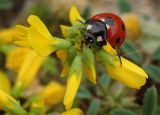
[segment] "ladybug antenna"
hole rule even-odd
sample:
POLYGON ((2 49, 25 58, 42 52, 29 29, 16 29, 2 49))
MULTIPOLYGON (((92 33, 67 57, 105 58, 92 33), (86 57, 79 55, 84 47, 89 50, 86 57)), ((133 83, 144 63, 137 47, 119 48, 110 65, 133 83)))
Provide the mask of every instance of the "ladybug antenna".
POLYGON ((115 47, 116 50, 120 61, 120 65, 122 68, 122 62, 121 58, 120 53, 117 47, 115 47))
POLYGON ((84 24, 86 23, 81 20, 77 18, 76 20, 81 23, 84 24))

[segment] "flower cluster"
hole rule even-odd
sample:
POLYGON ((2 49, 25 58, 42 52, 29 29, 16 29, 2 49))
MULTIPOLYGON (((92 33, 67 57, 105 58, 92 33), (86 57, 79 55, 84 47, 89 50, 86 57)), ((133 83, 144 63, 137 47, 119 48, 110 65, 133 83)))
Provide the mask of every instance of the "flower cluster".
MULTIPOLYGON (((19 97, 25 97, 22 95, 29 86, 34 80, 37 76, 38 75, 36 75, 40 68, 45 58, 36 54, 33 50, 28 49, 24 57, 20 57, 23 58, 19 65, 19 69, 17 71, 17 77, 12 90, 11 85, 11 83, 8 76, 4 73, 0 71, 0 82, 1 80, 0 89, 0 110, 2 110, 6 112, 7 113, 17 115, 26 115, 30 114, 34 115, 38 114, 45 115, 48 108, 50 108, 62 102, 65 93, 66 87, 58 82, 54 81, 50 81, 46 86, 42 86, 40 90, 30 94, 30 96, 25 98, 29 99, 22 105, 15 99, 19 99, 19 97), (28 113, 25 109, 30 107, 30 111, 28 113)), ((80 109, 76 108, 74 108, 69 111, 61 113, 63 115, 71 115, 69 114, 83 115, 83 113, 80 109)), ((13 53, 18 54, 22 54, 18 51, 23 51, 23 49, 23 48, 22 48, 16 48, 11 51, 16 51, 13 53)), ((27 50, 24 47, 25 51, 27 50)), ((16 64, 11 63, 14 65, 16 64)))
MULTIPOLYGON (((84 22, 85 21, 80 15, 75 6, 72 6, 69 14, 69 18, 72 26, 68 26, 62 25, 60 26, 64 39, 58 38, 51 35, 51 34, 41 20, 37 16, 33 15, 29 16, 28 21, 31 27, 26 27, 19 25, 16 26, 16 30, 15 43, 18 45, 30 48, 34 50, 39 56, 47 56, 53 52, 56 52, 58 57, 64 62, 64 67, 62 71, 61 76, 63 77, 67 76, 67 81, 66 90, 63 103, 64 103, 66 110, 70 110, 72 106, 75 97, 81 81, 83 76, 86 76, 87 79, 96 85, 96 74, 95 67, 96 69, 95 60, 101 62, 105 65, 106 71, 110 77, 114 79, 119 81, 129 87, 138 89, 145 84, 146 80, 148 77, 144 70, 139 67, 126 59, 122 57, 122 67, 119 61, 118 56, 114 56, 116 54, 114 49, 107 42, 107 45, 100 49, 93 45, 92 49, 88 47, 84 44, 83 47, 81 43, 85 34, 80 30, 86 26, 77 20, 84 22)), ((30 74, 28 73, 23 73, 23 71, 20 75, 24 74, 30 74)), ((27 68, 31 69, 28 65, 27 68)), ((38 60, 35 60, 35 64, 36 62, 38 60)), ((21 79, 18 80, 21 81, 21 79)))

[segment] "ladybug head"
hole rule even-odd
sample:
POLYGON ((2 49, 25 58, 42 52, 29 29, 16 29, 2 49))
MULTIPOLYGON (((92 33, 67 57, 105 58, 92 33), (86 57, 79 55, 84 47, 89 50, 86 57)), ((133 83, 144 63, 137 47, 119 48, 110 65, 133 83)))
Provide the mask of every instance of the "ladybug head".
POLYGON ((85 37, 85 43, 90 44, 88 45, 94 44, 99 45, 97 46, 101 47, 106 44, 106 26, 102 21, 98 20, 95 21, 90 19, 85 22, 86 26, 85 37))

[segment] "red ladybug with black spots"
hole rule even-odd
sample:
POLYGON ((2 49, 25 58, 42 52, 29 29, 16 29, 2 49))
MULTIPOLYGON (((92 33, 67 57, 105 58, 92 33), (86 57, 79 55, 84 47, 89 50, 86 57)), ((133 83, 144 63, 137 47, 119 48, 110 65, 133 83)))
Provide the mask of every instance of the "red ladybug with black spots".
MULTIPOLYGON (((96 44, 100 48, 107 44, 107 42, 115 49, 117 50, 120 59, 120 56, 118 50, 122 44, 124 42, 126 34, 125 27, 124 23, 120 17, 114 14, 110 13, 102 13, 94 16, 90 19, 85 22, 86 27, 85 30, 85 35, 84 42, 87 46, 91 47, 92 44, 96 44)), ((121 59, 120 60, 121 62, 121 59)))

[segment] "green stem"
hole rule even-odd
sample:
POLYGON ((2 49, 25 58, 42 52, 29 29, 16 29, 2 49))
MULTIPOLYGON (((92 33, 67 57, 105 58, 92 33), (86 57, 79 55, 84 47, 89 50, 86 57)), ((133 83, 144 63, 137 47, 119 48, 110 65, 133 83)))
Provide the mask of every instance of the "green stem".
POLYGON ((12 90, 11 92, 11 96, 12 96, 17 99, 18 99, 18 98, 21 94, 23 90, 23 86, 18 85, 20 86, 15 85, 12 90))

